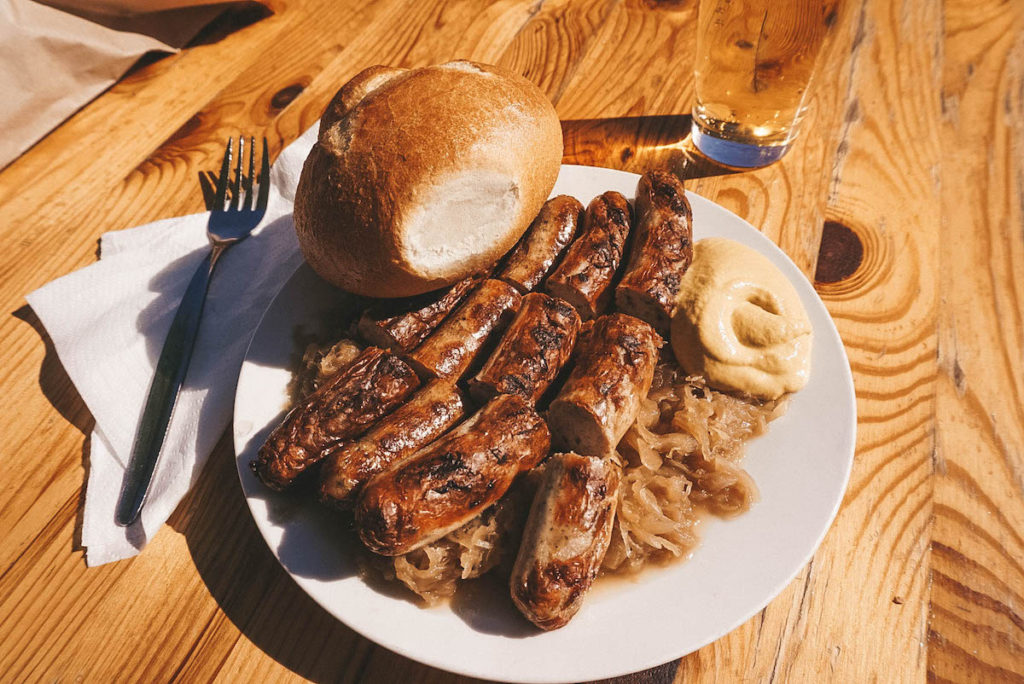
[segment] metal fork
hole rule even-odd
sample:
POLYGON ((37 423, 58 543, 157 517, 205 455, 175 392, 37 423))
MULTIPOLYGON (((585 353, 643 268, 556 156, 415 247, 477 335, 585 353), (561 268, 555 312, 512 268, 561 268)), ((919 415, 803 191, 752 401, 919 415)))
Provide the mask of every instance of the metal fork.
POLYGON ((117 525, 128 526, 136 520, 144 504, 178 393, 187 372, 211 276, 219 259, 230 246, 245 239, 264 217, 267 208, 269 188, 269 157, 266 137, 262 142, 262 158, 258 194, 253 207, 255 171, 255 138, 249 138, 248 175, 243 175, 243 160, 245 156, 245 139, 239 136, 234 178, 230 181, 233 140, 229 139, 223 159, 214 204, 208 223, 207 233, 211 248, 191 279, 171 326, 163 347, 135 439, 115 513, 117 525), (230 184, 230 202, 226 204, 230 184))

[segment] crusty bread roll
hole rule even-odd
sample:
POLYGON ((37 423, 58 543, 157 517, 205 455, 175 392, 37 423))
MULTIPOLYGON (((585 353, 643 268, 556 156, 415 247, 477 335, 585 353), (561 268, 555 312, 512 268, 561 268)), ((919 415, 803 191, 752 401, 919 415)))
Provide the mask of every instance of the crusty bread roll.
POLYGON ((548 197, 558 174, 562 151, 561 129, 556 111, 540 90, 524 78, 494 66, 458 61, 414 70, 375 66, 364 70, 343 87, 329 105, 321 121, 319 137, 305 163, 297 189, 294 216, 299 243, 307 261, 321 277, 347 291, 375 297, 407 296, 431 291, 489 267, 516 243, 548 197))

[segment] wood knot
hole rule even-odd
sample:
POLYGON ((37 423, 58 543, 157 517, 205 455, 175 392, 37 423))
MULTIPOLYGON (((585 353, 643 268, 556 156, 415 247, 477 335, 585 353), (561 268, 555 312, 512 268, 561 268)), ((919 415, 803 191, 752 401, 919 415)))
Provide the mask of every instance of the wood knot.
POLYGON ((306 86, 301 83, 296 83, 285 87, 274 94, 271 100, 271 107, 276 110, 281 110, 288 106, 297 96, 303 92, 306 86))
POLYGON ((864 260, 864 249, 860 237, 849 227, 834 221, 826 221, 824 224, 814 279, 818 283, 834 283, 844 280, 853 274, 864 260))
POLYGON ((827 29, 831 29, 835 24, 838 18, 839 14, 837 6, 832 6, 824 17, 824 24, 827 29))
POLYGON ((626 163, 635 155, 631 147, 626 147, 621 151, 620 158, 622 163, 626 163))

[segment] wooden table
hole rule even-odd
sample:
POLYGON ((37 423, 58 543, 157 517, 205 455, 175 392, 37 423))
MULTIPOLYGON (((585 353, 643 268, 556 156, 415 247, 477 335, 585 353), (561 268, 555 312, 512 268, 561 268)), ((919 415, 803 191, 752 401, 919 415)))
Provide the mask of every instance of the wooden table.
POLYGON ((237 485, 230 441, 222 438, 198 485, 140 557, 88 570, 75 535, 92 418, 60 365, 45 332, 22 297, 48 281, 93 262, 100 233, 204 209, 198 173, 216 170, 226 136, 267 134, 276 152, 314 122, 339 85, 368 64, 415 66, 461 57, 503 64, 535 81, 554 100, 566 130, 565 161, 638 171, 666 161, 693 177, 688 186, 758 225, 812 275, 842 334, 854 373, 858 400, 858 448, 850 485, 838 517, 814 559, 768 608, 726 637, 676 662, 630 678, 634 681, 1024 681, 1024 97, 1024 3, 995 0, 871 0, 846 6, 802 138, 784 162, 752 173, 715 175, 680 152, 691 103, 696 0, 274 0, 271 13, 254 6, 230 11, 181 54, 148 60, 0 173, 1 299, 7 315, 0 319, 0 465, 0 680, 17 681, 309 680, 410 682, 451 681, 453 677, 394 655, 348 630, 313 603, 283 572, 256 531, 237 485))

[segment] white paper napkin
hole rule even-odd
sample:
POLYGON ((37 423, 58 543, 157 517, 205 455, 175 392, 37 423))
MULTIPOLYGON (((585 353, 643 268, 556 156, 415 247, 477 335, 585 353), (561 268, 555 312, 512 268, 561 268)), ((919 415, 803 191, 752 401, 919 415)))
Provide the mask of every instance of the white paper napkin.
POLYGON ((207 213, 163 220, 131 229, 106 233, 101 238, 101 259, 95 264, 53 281, 26 297, 48 331, 59 357, 97 423, 91 436, 81 540, 90 567, 136 555, 163 524, 199 476, 207 458, 230 421, 238 372, 252 333, 273 297, 302 261, 293 230, 292 203, 301 166, 316 139, 316 124, 282 152, 273 167, 267 216, 249 238, 227 250, 214 272, 188 374, 178 398, 150 491, 139 520, 127 529, 114 523, 114 511, 129 454, 163 342, 187 284, 209 247, 206 236, 207 213))

